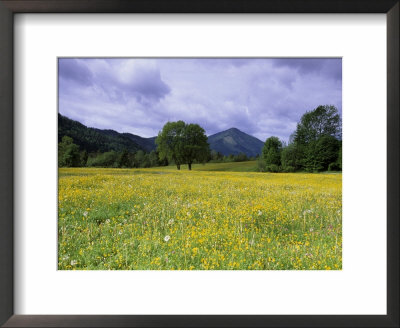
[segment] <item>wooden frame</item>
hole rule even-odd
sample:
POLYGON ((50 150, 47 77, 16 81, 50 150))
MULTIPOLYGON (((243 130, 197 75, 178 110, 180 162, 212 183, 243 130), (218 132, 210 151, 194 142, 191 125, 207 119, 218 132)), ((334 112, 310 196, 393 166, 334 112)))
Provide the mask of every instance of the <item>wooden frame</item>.
POLYGON ((400 148, 399 121, 399 17, 400 5, 398 0, 272 0, 268 1, 254 0, 168 0, 93 0, 89 1, 53 0, 22 1, 18 0, 0 0, 0 109, 1 113, 0 128, 0 265, 0 323, 7 327, 110 327, 173 326, 180 327, 221 326, 312 327, 350 326, 355 327, 399 327, 399 185, 399 152, 400 148), (13 141, 13 13, 386 13, 387 19, 387 244, 387 315, 351 316, 330 315, 326 316, 296 316, 222 316, 176 316, 78 316, 14 315, 13 298, 13 183, 14 166, 13 157, 14 152, 13 141))

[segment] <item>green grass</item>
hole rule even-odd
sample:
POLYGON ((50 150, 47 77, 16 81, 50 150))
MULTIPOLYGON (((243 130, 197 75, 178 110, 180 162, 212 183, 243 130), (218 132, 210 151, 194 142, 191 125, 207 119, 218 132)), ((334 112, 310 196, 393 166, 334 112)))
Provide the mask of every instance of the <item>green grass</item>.
MULTIPOLYGON (((192 170, 197 171, 218 171, 223 172, 221 171, 230 172, 258 172, 257 165, 257 161, 246 161, 244 162, 237 162, 217 163, 195 164, 192 165, 192 170)), ((166 167, 159 167, 156 169, 167 170, 176 170, 176 165, 171 165, 166 167)), ((188 170, 188 165, 181 165, 181 170, 188 170)))

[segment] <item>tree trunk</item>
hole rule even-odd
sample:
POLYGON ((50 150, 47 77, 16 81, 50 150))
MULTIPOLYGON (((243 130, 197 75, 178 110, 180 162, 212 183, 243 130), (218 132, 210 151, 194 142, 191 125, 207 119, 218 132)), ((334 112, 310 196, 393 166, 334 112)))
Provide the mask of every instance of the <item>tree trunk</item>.
POLYGON ((180 170, 180 164, 177 164, 177 169, 180 170))
POLYGON ((188 169, 191 170, 191 163, 188 163, 188 169))

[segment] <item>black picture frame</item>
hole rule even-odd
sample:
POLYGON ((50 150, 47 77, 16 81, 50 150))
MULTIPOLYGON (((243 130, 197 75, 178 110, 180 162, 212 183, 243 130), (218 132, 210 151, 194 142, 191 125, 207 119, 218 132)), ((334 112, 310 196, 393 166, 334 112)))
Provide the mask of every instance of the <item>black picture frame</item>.
POLYGON ((153 327, 164 326, 187 327, 211 326, 220 327, 357 327, 399 327, 399 188, 400 184, 399 173, 400 169, 399 164, 400 137, 399 130, 399 28, 399 0, 210 0, 58 0, 0 0, 0 147, 1 151, 0 160, 0 323, 5 327, 153 327), (13 219, 14 197, 13 178, 14 174, 13 149, 13 123, 13 18, 15 13, 385 13, 387 17, 387 315, 293 315, 289 316, 271 315, 239 315, 235 316, 223 315, 202 316, 172 315, 121 315, 115 316, 99 315, 14 315, 13 280, 13 219))

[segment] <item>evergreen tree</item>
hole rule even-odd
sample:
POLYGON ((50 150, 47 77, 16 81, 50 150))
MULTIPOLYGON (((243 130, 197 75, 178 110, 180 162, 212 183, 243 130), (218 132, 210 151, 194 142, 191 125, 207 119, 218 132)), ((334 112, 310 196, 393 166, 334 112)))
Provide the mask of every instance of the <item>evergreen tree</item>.
POLYGON ((118 159, 118 167, 122 168, 125 167, 129 167, 129 158, 128 151, 126 150, 124 150, 120 155, 118 159))

